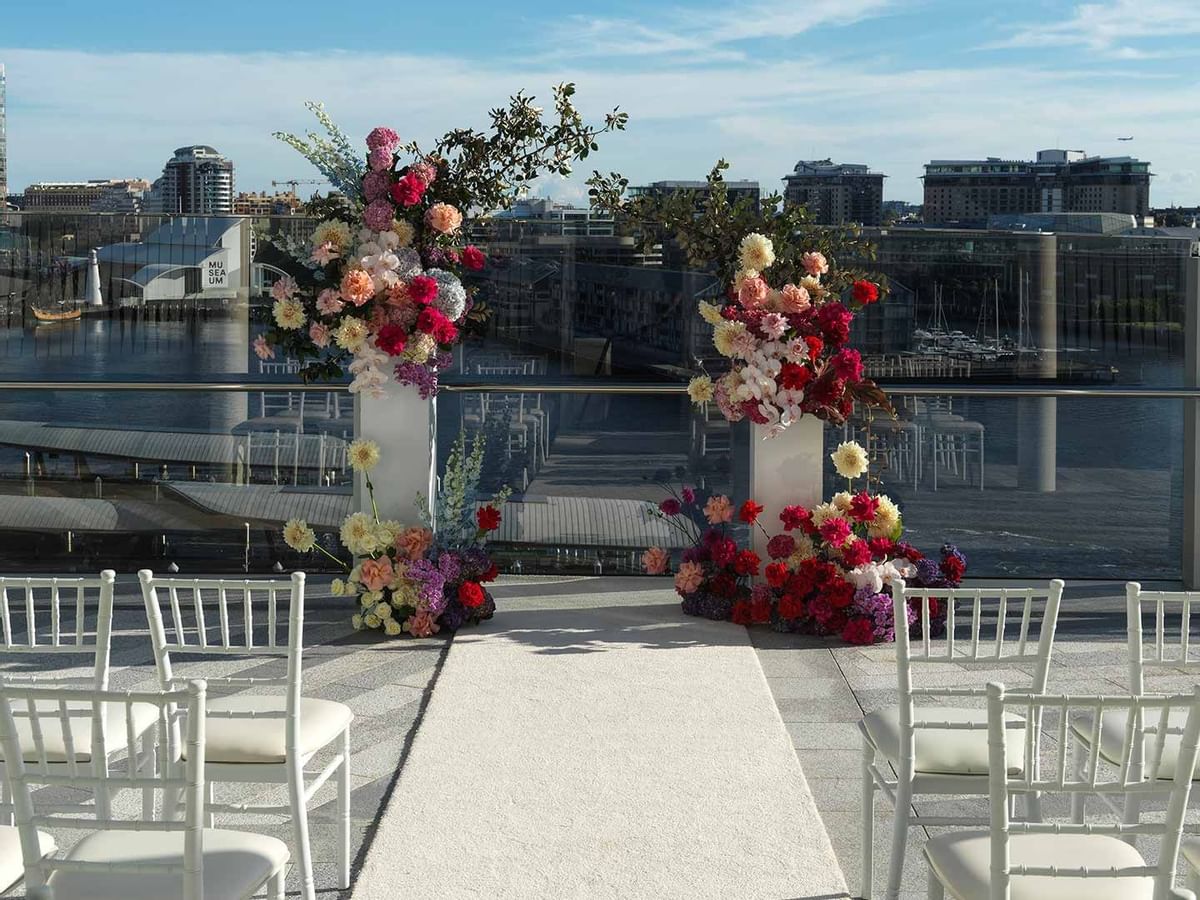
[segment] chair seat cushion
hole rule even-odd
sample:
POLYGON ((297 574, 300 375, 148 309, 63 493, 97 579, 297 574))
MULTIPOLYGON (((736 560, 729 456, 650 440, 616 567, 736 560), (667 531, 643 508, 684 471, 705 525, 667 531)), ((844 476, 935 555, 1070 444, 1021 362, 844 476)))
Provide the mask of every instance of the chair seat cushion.
MULTIPOLYGON (((1136 849, 1118 838, 1107 835, 1056 834, 1020 834, 1009 837, 1010 866, 1050 866, 1103 869, 1144 866, 1146 862, 1136 849)), ((966 900, 988 900, 991 862, 991 838, 988 832, 955 832, 931 838, 926 845, 925 854, 931 868, 945 887, 947 895, 966 900)), ((1123 878, 1022 876, 1010 878, 1010 900, 1152 900, 1155 880, 1149 876, 1123 878)))
MULTIPOLYGON (((18 829, 14 826, 0 826, 0 892, 4 892, 24 878, 24 867, 18 829)), ((42 832, 37 832, 42 856, 48 855, 56 851, 56 843, 52 837, 42 832)))
MULTIPOLYGON (((205 898, 246 898, 273 873, 286 863, 289 857, 287 846, 278 839, 261 834, 220 829, 203 829, 203 885, 205 898)), ((183 873, 110 873, 99 870, 78 872, 53 872, 48 880, 56 900, 128 900, 137 896, 165 900, 183 897, 183 873)), ((183 831, 134 833, 111 830, 90 833, 79 841, 67 855, 68 859, 101 862, 177 864, 182 868, 184 861, 184 835, 183 831)))
MULTIPOLYGON (((47 762, 66 762, 68 758, 57 701, 36 701, 35 706, 39 711, 38 721, 47 762)), ((76 761, 86 762, 91 760, 92 718, 89 704, 73 701, 68 704, 69 730, 76 761)), ((107 749, 111 752, 123 750, 127 745, 126 708, 125 703, 104 703, 105 738, 107 749)), ((24 760, 33 762, 39 759, 30 718, 17 715, 14 721, 24 760)), ((134 737, 139 737, 154 724, 158 715, 158 707, 152 704, 136 703, 132 705, 134 737)), ((14 713, 21 713, 26 709, 22 701, 14 705, 14 713)), ((0 761, 4 755, 0 747, 0 761)))
MULTIPOLYGON (((1129 712, 1125 709, 1113 709, 1101 713, 1100 754, 1109 763, 1120 765, 1123 759, 1126 728, 1129 712)), ((1180 749, 1182 735, 1169 733, 1165 737, 1157 775, 1159 779, 1168 780, 1173 779, 1180 749)), ((1094 726, 1094 718, 1090 715, 1081 715, 1072 720, 1072 731, 1085 745, 1090 747, 1094 726)), ((1169 726, 1182 730, 1186 723, 1187 713, 1185 709, 1170 710, 1168 718, 1169 726)), ((1153 757, 1156 735, 1147 733, 1144 738, 1144 760, 1149 761, 1153 757)), ((1144 713, 1143 722, 1146 727, 1156 726, 1159 718, 1158 711, 1144 713)), ((1193 780, 1200 778, 1200 758, 1193 773, 1193 780)))
MULTIPOLYGON (((931 721, 970 724, 972 728, 917 728, 915 734, 915 772, 927 774, 984 775, 988 772, 987 714, 983 709, 944 707, 917 707, 913 721, 931 721)), ((862 726, 876 749, 892 762, 898 762, 900 754, 899 706, 892 706, 870 713, 862 719, 862 726)), ((1024 726, 1006 729, 1009 759, 1019 761, 1024 757, 1024 726)), ((1010 765, 1010 774, 1019 774, 1023 767, 1010 765)), ((1009 714, 1010 722, 1022 722, 1021 717, 1009 714)))
MULTIPOLYGON (((286 757, 285 741, 286 719, 280 716, 258 719, 221 717, 208 715, 205 724, 206 735, 205 750, 206 762, 264 764, 285 762, 286 757)), ((300 755, 306 757, 317 752, 339 736, 353 718, 353 712, 343 704, 328 700, 301 698, 299 711, 300 731, 300 755)), ((208 711, 228 711, 266 713, 278 713, 287 709, 284 696, 239 694, 214 698, 208 702, 208 711)))

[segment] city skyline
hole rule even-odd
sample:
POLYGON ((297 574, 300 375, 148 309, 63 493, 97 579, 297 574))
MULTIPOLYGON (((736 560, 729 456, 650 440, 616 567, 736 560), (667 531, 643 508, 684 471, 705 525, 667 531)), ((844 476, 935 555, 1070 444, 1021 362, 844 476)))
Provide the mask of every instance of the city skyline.
POLYGON ((547 3, 525 3, 518 14, 471 1, 452 10, 426 9, 392 37, 362 31, 352 18, 320 16, 316 5, 268 2, 237 10, 238 28, 224 29, 205 52, 169 52, 161 39, 187 12, 136 1, 119 4, 131 15, 96 17, 74 0, 54 15, 26 6, 7 13, 13 26, 0 54, 8 75, 9 184, 14 193, 30 182, 154 175, 170 148, 199 143, 219 147, 238 167, 239 187, 265 191, 272 182, 315 177, 304 161, 269 135, 274 130, 302 130, 312 125, 302 101, 319 98, 352 138, 383 122, 426 146, 451 126, 484 126, 487 112, 519 88, 544 98, 557 80, 576 80, 580 109, 591 118, 618 104, 631 114, 629 133, 609 137, 576 178, 537 184, 532 192, 579 203, 586 197, 583 179, 592 167, 621 171, 635 183, 703 176, 719 156, 731 161, 730 178, 758 180, 766 193, 780 188, 798 159, 853 160, 886 174, 884 199, 920 202, 923 165, 936 158, 1024 158, 1039 148, 1081 149, 1098 156, 1133 155, 1152 162, 1154 207, 1200 203, 1200 122, 1188 69, 1199 52, 1200 8, 1174 0, 1105 0, 1091 4, 1016 2, 997 15, 994 5, 928 0, 818 0, 797 13, 793 4, 763 1, 726 10, 707 0, 651 11, 626 2, 606 3, 602 14, 568 15, 547 3))

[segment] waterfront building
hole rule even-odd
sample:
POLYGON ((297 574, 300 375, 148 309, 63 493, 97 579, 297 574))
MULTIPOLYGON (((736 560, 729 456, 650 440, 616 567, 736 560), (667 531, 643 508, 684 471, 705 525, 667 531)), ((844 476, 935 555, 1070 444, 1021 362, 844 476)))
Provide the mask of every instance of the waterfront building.
MULTIPOLYGON (((708 185, 706 181, 684 180, 660 180, 644 186, 631 186, 629 189, 631 196, 668 194, 680 191, 694 192, 700 196, 708 194, 708 185)), ((744 180, 725 181, 729 200, 735 203, 744 198, 751 197, 757 207, 761 194, 759 182, 744 180)))
POLYGON ((194 145, 177 149, 164 166, 162 177, 155 181, 148 211, 190 215, 228 215, 233 213, 234 164, 210 145, 194 145))
POLYGON ((835 163, 830 159, 817 160, 802 160, 797 162, 792 173, 784 177, 784 197, 787 204, 805 206, 816 224, 831 225, 856 224, 875 226, 882 223, 882 191, 885 175, 872 171, 864 164, 835 163))
POLYGON ((1131 157, 1097 157, 1078 150, 1049 149, 1038 151, 1036 161, 993 158, 968 160, 940 159, 926 164, 924 179, 924 218, 927 223, 950 223, 980 226, 989 215, 1000 214, 1083 212, 1109 212, 1129 214, 1141 218, 1149 214, 1150 164, 1131 157))
POLYGON ((29 185, 24 192, 23 207, 28 212, 80 214, 90 212, 118 212, 137 213, 142 211, 142 201, 145 194, 150 188, 149 182, 143 179, 97 179, 97 180, 63 182, 41 182, 29 185))
POLYGON ((263 216, 295 215, 301 211, 303 203, 293 191, 270 193, 239 192, 232 202, 232 211, 234 215, 263 216))

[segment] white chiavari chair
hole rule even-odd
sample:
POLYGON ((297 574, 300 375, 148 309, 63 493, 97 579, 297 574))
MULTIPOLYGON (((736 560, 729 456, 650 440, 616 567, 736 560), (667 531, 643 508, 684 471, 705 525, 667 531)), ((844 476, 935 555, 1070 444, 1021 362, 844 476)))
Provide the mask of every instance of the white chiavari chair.
MULTIPOLYGON (((31 896, 47 887, 55 900, 226 900, 249 897, 266 885, 271 900, 282 900, 288 849, 280 840, 260 834, 204 828, 204 682, 194 681, 182 689, 168 692, 118 692, 79 688, 0 685, 0 739, 6 748, 6 773, 11 782, 27 887, 31 896), (69 752, 78 741, 87 744, 89 726, 109 706, 125 706, 124 722, 132 723, 134 706, 155 710, 153 732, 164 766, 159 773, 145 773, 130 756, 125 772, 69 752), (74 807, 74 815, 47 813, 33 795, 34 787, 89 787, 98 794, 126 788, 161 794, 163 810, 182 808, 182 818, 171 816, 114 819, 93 807, 74 807), (63 855, 45 855, 39 842, 39 828, 79 829, 86 833, 63 855), (62 747, 67 748, 68 772, 55 764, 62 747), (34 754, 24 754, 24 734, 33 736, 34 754)), ((133 741, 132 727, 127 725, 127 740, 133 741)))
POLYGON ((989 815, 987 831, 953 832, 933 837, 923 851, 929 866, 928 898, 940 900, 948 895, 961 900, 1058 900, 1065 897, 1093 900, 1164 900, 1182 896, 1174 891, 1182 828, 1200 734, 1200 687, 1182 695, 1149 697, 1065 696, 1007 692, 1002 684, 988 684, 989 815), (1159 799, 1166 803, 1165 819, 1157 822, 1013 822, 1010 813, 1015 795, 1058 794, 1159 799), (1081 771, 1069 763, 1071 731, 1104 718, 1121 719, 1126 750, 1110 761, 1101 755, 1096 741, 1081 771), (1157 861, 1152 865, 1124 838, 1137 835, 1158 837, 1157 861), (1144 759, 1136 760, 1133 747, 1145 747, 1144 759), (1025 760, 1043 758, 1041 767, 1027 766, 1025 760), (1167 765, 1173 769, 1173 777, 1164 776, 1167 765), (1167 762, 1173 744, 1175 762, 1167 762), (1037 721, 1045 727, 1022 727, 1037 721))
MULTIPOLYGON (((898 704, 869 713, 858 723, 863 741, 862 774, 862 898, 872 898, 873 882, 874 797, 881 792, 895 808, 886 897, 898 897, 909 828, 921 826, 977 826, 986 822, 983 817, 916 815, 911 806, 915 795, 987 795, 989 764, 985 708, 957 705, 967 701, 981 704, 987 687, 961 684, 970 677, 963 669, 1005 670, 1032 669, 1031 692, 1045 692, 1063 583, 1053 579, 1046 588, 907 588, 901 580, 892 583, 895 622, 907 622, 907 606, 915 601, 917 617, 913 627, 921 637, 910 640, 908 629, 899 624, 896 629, 898 704), (914 670, 930 673, 941 670, 940 684, 914 687, 914 670), (944 635, 935 635, 936 604, 945 604, 944 635)), ((1040 818, 1037 794, 1027 796, 1029 817, 1040 818)))
POLYGON ((160 682, 165 690, 178 683, 172 666, 188 655, 210 655, 225 658, 272 657, 286 659, 286 674, 278 677, 230 675, 206 678, 209 688, 243 692, 207 699, 207 742, 208 824, 216 812, 289 815, 292 822, 296 855, 306 900, 315 898, 307 807, 319 788, 337 775, 338 849, 339 887, 349 888, 350 872, 350 709, 338 702, 302 697, 304 573, 294 573, 289 580, 242 580, 157 578, 148 570, 139 571, 160 682), (288 804, 214 803, 211 786, 216 782, 287 784, 288 804), (318 753, 333 744, 333 759, 315 771, 305 769, 318 753), (264 688, 282 689, 282 694, 263 693, 264 688), (278 630, 286 623, 287 633, 281 638, 278 630))
MULTIPOLYGON (((0 681, 86 686, 102 691, 109 687, 111 633, 115 572, 105 569, 98 578, 64 577, 0 577, 0 634, 3 638, 3 662, 7 665, 0 673, 0 681), (28 668, 13 668, 28 660, 28 668)), ((86 761, 92 756, 110 762, 124 752, 138 753, 139 763, 152 771, 153 754, 127 742, 128 724, 139 739, 154 720, 154 709, 133 707, 134 719, 130 724, 121 719, 127 708, 119 705, 106 708, 108 715, 94 727, 86 723, 88 740, 75 745, 80 761, 86 761)), ((107 814, 110 798, 103 792, 96 795, 95 801, 102 814, 107 814)), ((20 736, 25 752, 32 752, 31 736, 23 732, 20 736)), ((11 808, 6 799, 2 807, 5 820, 11 822, 11 808)), ((54 762, 62 769, 69 761, 62 757, 54 762)))

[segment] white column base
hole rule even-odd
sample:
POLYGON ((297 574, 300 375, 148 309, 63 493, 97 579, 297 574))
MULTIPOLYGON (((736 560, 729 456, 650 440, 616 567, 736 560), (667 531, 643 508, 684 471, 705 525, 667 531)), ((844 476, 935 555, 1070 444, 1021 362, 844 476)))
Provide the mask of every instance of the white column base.
MULTIPOLYGON (((435 492, 436 474, 436 403, 434 399, 423 400, 412 387, 390 384, 384 397, 377 399, 359 394, 355 396, 354 419, 356 437, 373 440, 380 446, 381 462, 370 472, 380 519, 396 519, 410 526, 420 522, 416 500, 418 493, 430 501, 435 492)), ((354 481, 354 509, 370 513, 370 501, 362 475, 356 473, 354 481)))
MULTIPOLYGON (((750 481, 751 497, 765 508, 759 519, 769 535, 783 532, 778 513, 787 505, 800 504, 810 509, 823 501, 823 475, 826 462, 824 451, 824 422, 816 417, 806 415, 774 438, 763 439, 767 431, 764 427, 752 424, 750 455, 750 481)), ((758 528, 753 528, 753 547, 765 564, 767 560, 766 545, 767 539, 758 528)))

